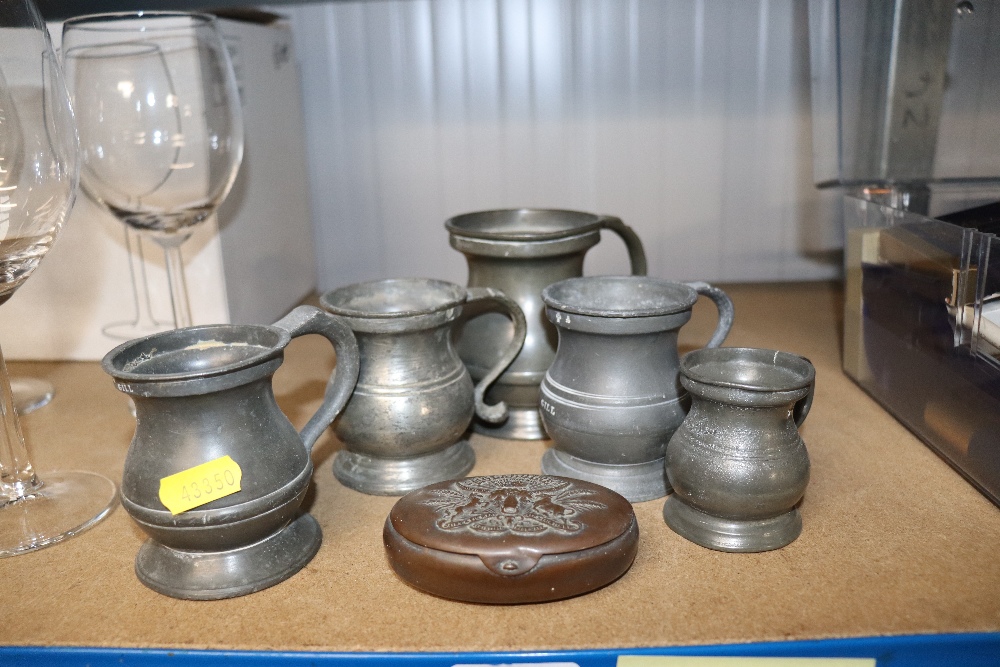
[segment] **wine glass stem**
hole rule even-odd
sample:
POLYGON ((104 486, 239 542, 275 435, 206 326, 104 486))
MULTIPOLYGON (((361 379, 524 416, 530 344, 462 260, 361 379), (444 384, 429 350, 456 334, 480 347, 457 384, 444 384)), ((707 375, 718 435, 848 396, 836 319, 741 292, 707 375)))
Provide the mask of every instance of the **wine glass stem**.
POLYGON ((159 323, 153 315, 146 272, 146 267, 140 233, 127 225, 123 225, 125 236, 125 242, 128 253, 130 274, 132 278, 133 295, 136 309, 136 320, 134 324, 141 330, 153 330, 159 323))
POLYGON ((0 444, 0 505, 10 503, 22 499, 38 489, 42 484, 35 474, 29 459, 24 439, 17 414, 13 407, 12 393, 5 362, 0 350, 0 409, 3 426, 0 444))
POLYGON ((171 303, 173 311, 175 328, 187 327, 192 325, 192 321, 184 271, 183 259, 180 250, 180 244, 171 244, 161 243, 164 251, 165 264, 169 283, 171 303))

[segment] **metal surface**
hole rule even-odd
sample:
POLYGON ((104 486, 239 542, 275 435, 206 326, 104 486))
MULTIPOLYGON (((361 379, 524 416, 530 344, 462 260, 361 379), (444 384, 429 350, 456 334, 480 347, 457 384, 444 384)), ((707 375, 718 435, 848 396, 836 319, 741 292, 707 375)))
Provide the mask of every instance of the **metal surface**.
POLYGON ((683 420, 688 402, 678 382, 677 331, 691 318, 691 309, 701 293, 711 298, 719 309, 719 321, 708 346, 720 346, 733 324, 733 305, 724 292, 705 283, 678 283, 657 278, 636 276, 571 278, 547 287, 542 292, 548 318, 559 331, 558 351, 540 386, 541 417, 554 445, 543 457, 541 471, 599 483, 612 489, 634 502, 662 497, 670 491, 662 464, 668 440, 683 420))
MULTIPOLYGON (((541 290, 556 281, 582 275, 585 252, 600 241, 601 229, 609 229, 620 236, 628 248, 632 274, 646 274, 645 254, 639 237, 618 218, 566 210, 513 209, 471 213, 450 218, 445 224, 452 247, 463 253, 467 259, 469 287, 490 287, 501 290, 518 303, 526 318, 528 330, 521 352, 488 393, 489 398, 506 402, 512 415, 506 422, 496 425, 475 421, 473 427, 476 432, 507 439, 532 440, 546 438, 538 412, 539 385, 555 355, 557 335, 554 328, 544 316, 541 290)), ((512 329, 502 315, 470 309, 455 330, 456 349, 474 379, 482 377, 511 339, 512 329)))
POLYGON ((273 325, 213 325, 174 330, 131 341, 107 353, 101 365, 115 380, 118 389, 133 398, 136 410, 136 430, 125 461, 121 494, 123 507, 150 538, 136 559, 136 573, 143 583, 164 594, 185 599, 217 599, 251 593, 290 577, 318 550, 321 536, 317 526, 300 516, 300 506, 309 484, 313 468, 309 454, 315 441, 344 406, 356 382, 359 364, 358 348, 350 329, 342 321, 313 307, 301 306, 273 325), (270 381, 291 338, 311 333, 323 334, 335 347, 338 362, 323 403, 299 434, 275 403, 270 381), (228 454, 243 469, 241 491, 173 516, 159 500, 160 479, 228 454))
POLYGON ((464 436, 474 414, 486 422, 500 422, 508 417, 504 402, 487 403, 483 394, 520 351, 526 331, 524 316, 516 303, 497 290, 486 288, 466 288, 443 281, 424 279, 395 279, 351 285, 323 294, 320 301, 324 308, 345 318, 355 333, 361 352, 361 368, 356 390, 333 428, 346 448, 334 460, 334 474, 345 485, 368 494, 399 495, 431 483, 463 476, 471 469, 476 459, 464 436), (514 335, 504 344, 501 357, 480 377, 475 386, 451 343, 452 326, 467 305, 485 303, 505 309, 514 335))
POLYGON ((798 429, 808 414, 814 393, 815 371, 808 359, 786 352, 749 348, 700 349, 685 355, 681 362, 681 383, 693 398, 690 412, 669 442, 666 454, 666 470, 674 492, 666 501, 663 511, 666 522, 676 533, 707 548, 732 552, 757 552, 781 548, 797 538, 802 527, 798 506, 809 480, 809 458, 798 429))
POLYGON ((506 604, 548 601, 585 593, 614 581, 629 569, 637 551, 638 525, 628 500, 602 486, 559 477, 516 474, 478 477, 436 484, 410 493, 395 504, 386 521, 383 536, 389 562, 398 575, 416 588, 444 597, 471 602, 506 604))
MULTIPOLYGON (((813 188, 807 5, 799 0, 757 0, 719 3, 670 0, 535 0, 531 2, 483 2, 479 0, 393 0, 389 1, 317 3, 281 8, 291 18, 302 76, 320 292, 343 285, 390 276, 431 276, 466 285, 466 262, 459 253, 439 257, 440 222, 456 214, 479 209, 533 205, 615 213, 632 226, 644 242, 651 272, 669 278, 737 282, 839 279, 839 261, 816 253, 838 248, 843 241, 834 203, 813 188)), ((629 274, 621 244, 607 239, 587 253, 585 270, 588 275, 629 274)), ((991 115, 982 115, 983 128, 995 127, 991 115)))
POLYGON ((51 667, 76 667, 81 664, 97 667, 172 667, 182 661, 189 667, 230 666, 236 660, 260 666, 293 666, 340 665, 352 667, 362 660, 377 667, 452 667, 456 664, 487 664, 574 663, 580 667, 616 667, 620 656, 657 656, 758 657, 772 659, 777 657, 870 658, 885 667, 923 667, 946 664, 955 667, 977 667, 991 663, 1000 652, 1000 632, 972 632, 842 638, 676 646, 622 646, 611 648, 545 651, 489 651, 446 652, 440 651, 400 652, 200 650, 181 648, 164 649, 12 646, 0 646, 0 660, 8 667, 35 667, 41 663, 51 667))
POLYGON ((322 541, 322 532, 316 520, 310 514, 301 514, 285 527, 260 541, 243 548, 201 554, 196 558, 179 558, 173 550, 153 540, 148 541, 141 547, 136 559, 136 573, 144 584, 152 589, 169 596, 195 600, 212 600, 240 596, 261 590, 283 581, 306 565, 318 551, 322 541))
MULTIPOLYGON (((970 172, 953 174, 955 156, 977 152, 955 143, 962 136, 951 131, 953 127, 974 127, 981 90, 988 86, 985 66, 972 75, 958 64, 977 52, 975 36, 968 26, 989 24, 989 16, 973 16, 973 3, 946 0, 811 0, 809 8, 812 70, 816 181, 822 186, 892 184, 911 193, 910 209, 926 213, 928 204, 924 183, 948 175, 974 175, 970 172), (940 141, 945 155, 938 156, 940 141)), ((966 170, 972 161, 962 157, 966 170)))
POLYGON ((945 89, 949 48, 956 3, 952 0, 897 0, 891 3, 873 2, 866 6, 863 79, 860 94, 863 113, 859 129, 855 172, 876 180, 925 181, 932 178, 943 94, 945 89))

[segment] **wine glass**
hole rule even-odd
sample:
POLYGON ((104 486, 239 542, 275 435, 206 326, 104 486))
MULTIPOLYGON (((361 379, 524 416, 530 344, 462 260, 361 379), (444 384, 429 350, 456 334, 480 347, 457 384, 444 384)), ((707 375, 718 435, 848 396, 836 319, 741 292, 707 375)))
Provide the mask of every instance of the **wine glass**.
MULTIPOLYGON (((64 80, 43 21, 30 0, 0 0, 0 304, 5 303, 28 278, 52 245, 72 206, 78 177, 78 145, 64 80)), ((17 555, 62 541, 87 529, 109 513, 117 497, 114 483, 98 474, 81 471, 36 474, 27 453, 3 358, 0 352, 0 515, 0 556, 17 555)))
POLYGON ((81 141, 81 188, 128 226, 152 238, 164 251, 175 328, 192 325, 180 247, 196 226, 214 212, 233 185, 243 154, 242 118, 237 85, 228 53, 213 16, 179 12, 128 12, 77 17, 64 23, 62 52, 81 141))

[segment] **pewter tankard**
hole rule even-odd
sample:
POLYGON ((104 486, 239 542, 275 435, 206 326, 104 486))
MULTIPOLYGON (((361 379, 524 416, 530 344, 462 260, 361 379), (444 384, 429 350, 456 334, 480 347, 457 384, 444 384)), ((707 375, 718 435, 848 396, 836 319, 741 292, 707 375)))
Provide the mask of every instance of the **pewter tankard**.
POLYGON ((520 351, 527 327, 518 304, 491 288, 466 288, 444 281, 425 279, 395 279, 358 284, 340 288, 322 295, 320 302, 325 309, 345 318, 356 335, 361 353, 360 376, 353 395, 333 428, 345 447, 334 459, 334 474, 345 486, 374 495, 402 495, 421 486, 466 475, 472 468, 476 457, 464 435, 475 413, 486 422, 497 422, 507 418, 507 407, 501 402, 488 406, 483 394, 520 351), (486 301, 505 310, 512 321, 514 334, 500 359, 475 386, 451 343, 451 328, 465 306, 486 301))
POLYGON ((681 362, 681 382, 693 398, 690 412, 668 443, 665 468, 675 493, 667 499, 662 513, 668 525, 680 535, 702 546, 722 551, 755 552, 780 548, 792 542, 801 532, 802 522, 797 506, 809 481, 809 458, 798 429, 809 413, 814 393, 815 371, 808 359, 787 352, 748 348, 699 349, 684 356, 681 362))
POLYGON ((554 444, 542 457, 542 471, 546 474, 578 478, 611 488, 633 502, 662 497, 669 492, 664 466, 664 454, 668 441, 683 420, 688 400, 678 381, 678 330, 688 321, 699 294, 707 295, 718 307, 719 320, 708 347, 718 347, 727 336, 733 321, 733 306, 726 293, 704 282, 678 283, 652 277, 632 276, 600 276, 567 279, 546 287, 542 293, 547 316, 559 331, 558 352, 540 387, 540 410, 544 425, 554 444))
MULTIPOLYGON (((642 244, 635 232, 618 218, 568 210, 514 209, 477 212, 456 216, 445 222, 451 246, 463 253, 468 261, 468 287, 490 287, 500 290, 519 304, 527 320, 528 332, 520 354, 486 395, 492 400, 504 400, 509 407, 510 416, 504 423, 492 424, 478 420, 473 423, 474 431, 500 438, 522 440, 546 438, 538 412, 538 387, 555 354, 557 336, 555 330, 544 315, 540 293, 545 286, 563 279, 582 275, 585 252, 600 241, 602 228, 620 235, 626 244, 633 274, 646 274, 646 260, 642 244)), ((475 380, 484 377, 511 340, 512 328, 503 315, 469 308, 455 331, 456 349, 475 380)))
POLYGON ((135 570, 141 582, 160 593, 183 599, 221 599, 255 592, 288 578, 308 563, 320 546, 322 535, 316 520, 299 510, 314 471, 309 451, 347 401, 358 377, 358 348, 351 330, 342 321, 313 307, 301 306, 273 325, 214 325, 177 329, 126 342, 107 354, 101 364, 114 379, 118 389, 134 399, 137 427, 125 461, 121 492, 122 507, 150 537, 136 555, 135 570), (276 405, 270 382, 292 338, 315 332, 332 341, 338 360, 322 404, 299 434, 276 405), (165 482, 226 457, 236 464, 236 470, 186 476, 179 497, 212 500, 186 509, 174 507, 164 493, 165 482))

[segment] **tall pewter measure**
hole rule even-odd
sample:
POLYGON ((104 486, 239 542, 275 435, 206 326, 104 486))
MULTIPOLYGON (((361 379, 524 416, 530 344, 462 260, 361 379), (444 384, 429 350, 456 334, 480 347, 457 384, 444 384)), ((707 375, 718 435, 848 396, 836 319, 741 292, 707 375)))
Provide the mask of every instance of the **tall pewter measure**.
POLYGON ((732 325, 734 309, 726 293, 704 282, 680 283, 646 276, 597 276, 568 279, 546 287, 542 294, 548 316, 559 331, 558 352, 540 387, 542 422, 555 445, 542 456, 542 471, 546 474, 576 478, 606 486, 633 502, 659 498, 670 492, 663 461, 668 441, 685 417, 688 399, 678 380, 679 363, 677 345, 679 329, 691 318, 691 311, 700 294, 708 296, 718 307, 719 320, 707 347, 721 346, 732 325))
POLYGON ((518 304, 491 288, 466 288, 445 281, 425 279, 391 279, 351 285, 325 293, 320 300, 323 307, 344 318, 356 335, 361 353, 361 367, 357 386, 342 415, 334 423, 335 432, 346 447, 334 459, 334 474, 347 487, 375 495, 401 495, 425 485, 467 475, 476 458, 464 435, 474 415, 488 422, 499 422, 507 417, 507 408, 502 402, 488 405, 483 394, 520 351, 527 327, 518 304), (504 309, 512 321, 513 336, 502 356, 474 387, 470 375, 456 353, 451 342, 452 327, 465 307, 482 302, 504 309))
POLYGON ((301 569, 318 550, 323 535, 314 518, 299 511, 314 472, 309 451, 346 403, 357 380, 359 364, 358 348, 351 330, 341 320, 310 306, 301 306, 273 325, 221 325, 186 327, 125 342, 104 356, 102 368, 114 378, 117 388, 134 399, 137 428, 126 457, 121 488, 121 505, 150 538, 140 548, 134 567, 141 582, 162 594, 185 599, 219 599, 247 594, 278 583, 301 569), (271 377, 282 364, 284 349, 293 338, 314 332, 329 339, 337 352, 337 364, 322 404, 299 434, 278 407, 271 386, 271 377), (237 464, 238 490, 224 496, 236 486, 232 470, 186 477, 179 495, 212 500, 178 512, 163 495, 166 481, 227 457, 237 464))
MULTIPOLYGON (((626 245, 633 275, 646 274, 646 260, 641 241, 632 229, 616 217, 566 210, 512 209, 469 213, 451 218, 445 223, 451 246, 464 254, 468 264, 468 287, 488 287, 500 290, 519 305, 527 321, 527 335, 520 354, 486 394, 491 401, 503 400, 511 413, 506 421, 496 424, 475 420, 474 431, 500 438, 522 440, 546 438, 538 412, 539 384, 555 356, 557 337, 555 329, 545 316, 540 292, 548 285, 564 279, 582 275, 585 252, 600 241, 602 228, 620 235, 626 245)), ((455 330, 455 347, 475 380, 483 378, 512 340, 513 327, 502 314, 469 308, 455 330)))

